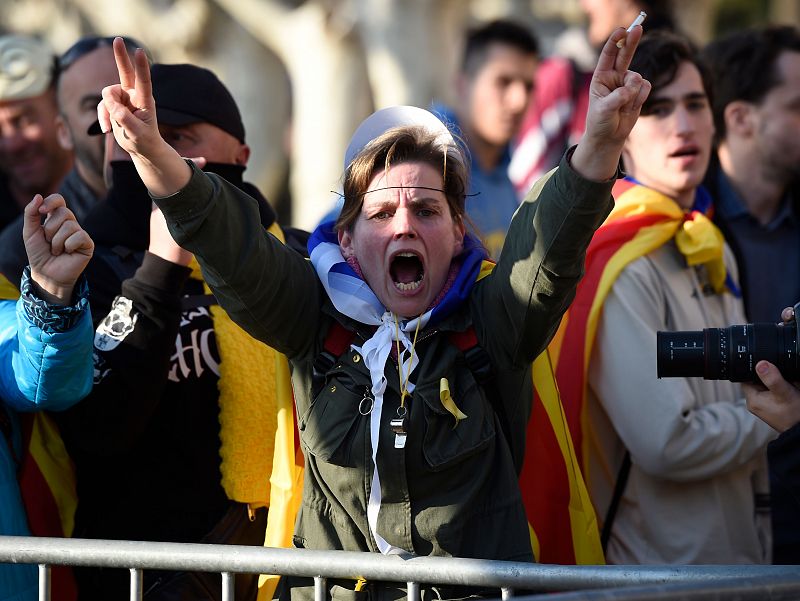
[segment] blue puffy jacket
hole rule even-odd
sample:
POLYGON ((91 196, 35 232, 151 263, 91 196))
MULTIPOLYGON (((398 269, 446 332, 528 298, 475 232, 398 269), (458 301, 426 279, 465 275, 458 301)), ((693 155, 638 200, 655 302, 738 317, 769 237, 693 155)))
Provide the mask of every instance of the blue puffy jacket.
MULTIPOLYGON (((15 458, 21 456, 22 444, 18 413, 42 410, 62 410, 76 403, 91 390, 93 372, 92 353, 93 329, 84 287, 79 291, 78 300, 72 307, 55 310, 32 295, 26 270, 22 285, 22 295, 18 301, 0 299, 0 400, 10 438, 0 429, 0 535, 28 535, 29 531, 17 481, 17 464, 15 458)), ((0 563, 0 601, 33 601, 37 600, 37 567, 33 565, 14 565, 0 563)))

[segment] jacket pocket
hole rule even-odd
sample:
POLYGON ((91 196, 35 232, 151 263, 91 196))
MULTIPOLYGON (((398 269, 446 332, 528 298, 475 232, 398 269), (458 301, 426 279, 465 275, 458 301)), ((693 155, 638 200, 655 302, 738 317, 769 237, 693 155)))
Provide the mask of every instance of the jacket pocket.
POLYGON ((360 407, 371 404, 370 388, 367 383, 357 383, 358 374, 351 373, 338 365, 327 373, 324 385, 300 420, 299 426, 300 436, 305 450, 321 461, 345 467, 353 467, 356 458, 352 452, 360 421, 364 417, 360 412, 360 407))
POLYGON ((441 400, 439 381, 426 383, 418 387, 414 392, 424 400, 426 426, 423 444, 423 453, 426 461, 433 470, 445 469, 466 459, 487 448, 495 437, 494 413, 486 399, 483 391, 466 367, 460 369, 457 367, 448 379, 451 396, 457 408, 467 416, 456 423, 455 417, 446 409, 441 400))

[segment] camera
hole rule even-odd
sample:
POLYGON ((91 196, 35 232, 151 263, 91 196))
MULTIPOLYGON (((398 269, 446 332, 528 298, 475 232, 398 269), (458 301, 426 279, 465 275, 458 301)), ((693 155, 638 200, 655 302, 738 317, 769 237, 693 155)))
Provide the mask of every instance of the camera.
POLYGON ((800 302, 794 306, 795 316, 791 322, 778 324, 764 323, 733 325, 726 328, 707 328, 701 331, 657 331, 657 377, 702 377, 708 380, 728 380, 736 382, 760 381, 754 369, 759 360, 766 360, 777 366, 784 378, 790 381, 800 381, 800 362, 799 358, 800 344, 800 302))

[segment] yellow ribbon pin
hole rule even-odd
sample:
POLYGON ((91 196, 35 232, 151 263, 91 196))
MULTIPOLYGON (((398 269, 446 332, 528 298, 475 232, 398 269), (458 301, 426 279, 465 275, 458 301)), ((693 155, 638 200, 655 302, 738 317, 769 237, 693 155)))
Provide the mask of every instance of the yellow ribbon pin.
POLYGON ((451 395, 449 387, 449 381, 445 378, 441 378, 440 383, 440 399, 443 406, 455 419, 454 429, 462 419, 466 419, 468 416, 461 411, 456 405, 451 395))

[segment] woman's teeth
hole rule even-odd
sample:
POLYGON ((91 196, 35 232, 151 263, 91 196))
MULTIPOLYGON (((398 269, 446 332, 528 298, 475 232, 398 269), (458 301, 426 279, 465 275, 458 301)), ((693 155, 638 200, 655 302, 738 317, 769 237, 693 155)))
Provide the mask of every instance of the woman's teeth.
POLYGON ((394 282, 397 289, 403 291, 412 291, 418 289, 421 284, 422 280, 421 279, 414 282, 404 283, 398 282, 394 282))
POLYGON ((419 256, 412 252, 400 252, 393 260, 390 269, 390 275, 397 290, 404 292, 412 292, 418 289, 424 279, 424 270, 422 262, 419 256))

